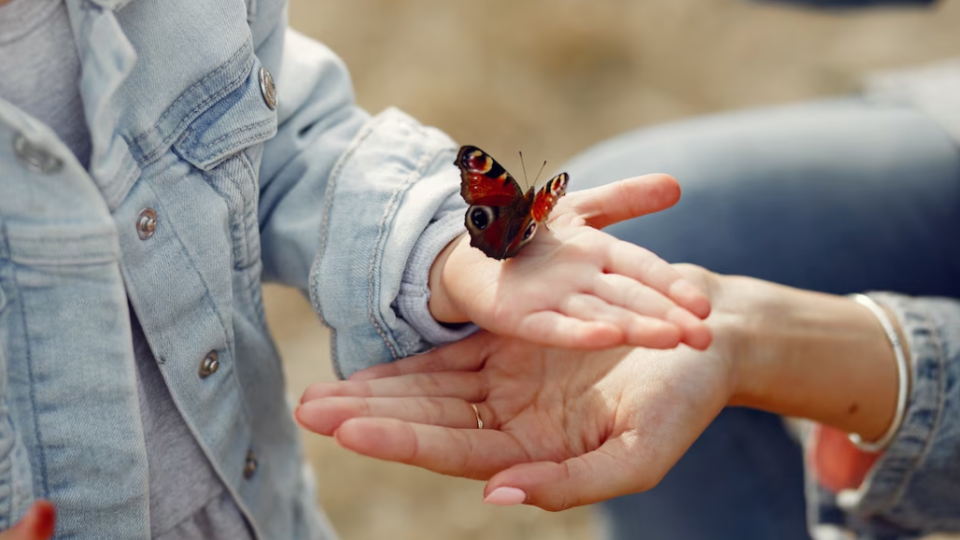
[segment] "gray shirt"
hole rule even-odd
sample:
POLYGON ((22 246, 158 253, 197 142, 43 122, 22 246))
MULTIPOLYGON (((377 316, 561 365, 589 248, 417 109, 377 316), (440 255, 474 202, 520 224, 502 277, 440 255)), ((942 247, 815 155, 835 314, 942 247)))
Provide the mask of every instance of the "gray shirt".
MULTIPOLYGON (((130 311, 140 410, 148 462, 151 537, 157 540, 242 540, 252 538, 247 523, 229 492, 219 478, 178 410, 164 381, 135 314, 130 311)), ((90 136, 84 116, 79 86, 81 66, 66 7, 62 0, 15 0, 0 7, 0 97, 50 126, 84 165, 88 164, 91 148, 90 136)))

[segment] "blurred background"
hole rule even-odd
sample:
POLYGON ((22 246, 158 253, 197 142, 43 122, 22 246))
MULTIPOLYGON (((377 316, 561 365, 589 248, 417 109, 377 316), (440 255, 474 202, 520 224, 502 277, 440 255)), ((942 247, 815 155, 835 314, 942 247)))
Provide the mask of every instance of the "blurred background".
MULTIPOLYGON (((476 144, 497 157, 510 170, 519 174, 518 150, 522 150, 533 165, 549 159, 551 170, 598 141, 642 126, 729 109, 766 106, 856 92, 864 74, 960 56, 960 0, 941 1, 934 9, 894 8, 853 11, 814 11, 777 3, 753 3, 736 0, 338 0, 291 0, 290 25, 332 47, 350 66, 360 104, 372 112, 396 105, 425 123, 439 127, 461 142, 476 144)), ((481 504, 483 483, 443 477, 405 466, 382 463, 352 455, 322 437, 305 435, 306 450, 319 478, 321 503, 344 540, 596 539, 598 526, 588 508, 553 514, 530 508, 492 508, 481 504)), ((328 361, 328 335, 298 292, 271 286, 265 290, 268 319, 285 361, 291 393, 298 396, 311 381, 334 379, 328 361)))

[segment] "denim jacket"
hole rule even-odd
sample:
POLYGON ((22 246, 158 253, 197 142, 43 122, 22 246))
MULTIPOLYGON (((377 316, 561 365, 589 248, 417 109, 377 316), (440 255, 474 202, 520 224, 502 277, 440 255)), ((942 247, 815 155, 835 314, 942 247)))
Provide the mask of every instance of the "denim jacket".
POLYGON ((135 383, 128 304, 134 308, 173 399, 225 485, 260 538, 320 538, 323 534, 314 494, 303 474, 297 431, 286 400, 280 362, 265 325, 261 294, 262 278, 300 288, 335 334, 334 353, 340 374, 424 350, 430 341, 398 314, 426 296, 425 277, 403 273, 415 250, 440 250, 456 227, 427 227, 433 221, 462 222, 452 140, 393 109, 372 117, 355 105, 347 70, 329 50, 288 30, 284 0, 66 0, 82 64, 81 92, 93 150, 86 170, 47 127, 0 99, 0 528, 10 527, 37 497, 50 498, 58 508, 58 536, 66 538, 144 538, 149 536, 147 465, 135 383))

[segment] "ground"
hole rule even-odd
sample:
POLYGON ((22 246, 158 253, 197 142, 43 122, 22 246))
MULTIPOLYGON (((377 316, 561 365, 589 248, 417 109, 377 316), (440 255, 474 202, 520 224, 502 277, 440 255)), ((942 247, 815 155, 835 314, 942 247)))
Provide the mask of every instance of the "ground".
MULTIPOLYGON (((373 113, 391 105, 400 107, 427 124, 437 126, 461 142, 476 144, 501 159, 508 169, 519 168, 513 157, 519 149, 534 163, 549 159, 552 169, 594 143, 627 130, 684 117, 737 108, 764 106, 855 93, 863 76, 869 72, 960 56, 960 2, 952 0, 929 10, 900 9, 857 12, 814 12, 774 3, 766 4, 736 0, 485 0, 291 0, 291 26, 329 45, 344 58, 352 73, 360 104, 373 113)), ((345 540, 507 540, 518 539, 581 540, 597 537, 598 526, 588 508, 552 514, 529 508, 490 508, 481 503, 482 483, 443 477, 405 466, 380 463, 353 455, 320 437, 305 434, 306 451, 319 477, 322 504, 345 540)), ((269 320, 287 369, 291 394, 297 396, 310 381, 333 378, 328 361, 328 336, 298 293, 269 285, 265 293, 269 320)))

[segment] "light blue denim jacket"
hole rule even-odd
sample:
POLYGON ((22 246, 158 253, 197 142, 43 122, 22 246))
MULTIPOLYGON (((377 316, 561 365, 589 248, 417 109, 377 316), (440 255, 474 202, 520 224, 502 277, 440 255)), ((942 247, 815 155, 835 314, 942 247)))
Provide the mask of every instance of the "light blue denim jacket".
POLYGON ((463 226, 452 140, 393 109, 373 117, 355 106, 347 70, 329 50, 287 30, 284 0, 66 0, 82 64, 80 87, 94 149, 86 171, 48 128, 0 99, 0 528, 9 527, 39 496, 53 500, 58 510, 58 538, 147 538, 149 534, 147 464, 136 391, 128 303, 134 308, 174 400, 220 477, 261 539, 317 538, 323 535, 314 496, 303 474, 297 432, 286 399, 280 363, 266 328, 261 298, 261 278, 299 287, 333 330, 336 365, 341 374, 424 350, 434 342, 462 335, 439 326, 414 329, 408 322, 426 311, 426 271, 410 271, 407 262, 439 251, 463 226), (280 109, 272 110, 261 85, 261 67, 272 73, 279 91, 280 109), (243 474, 251 458, 258 463, 255 474, 243 474), (155 228, 147 222, 145 209, 156 213, 155 228))

